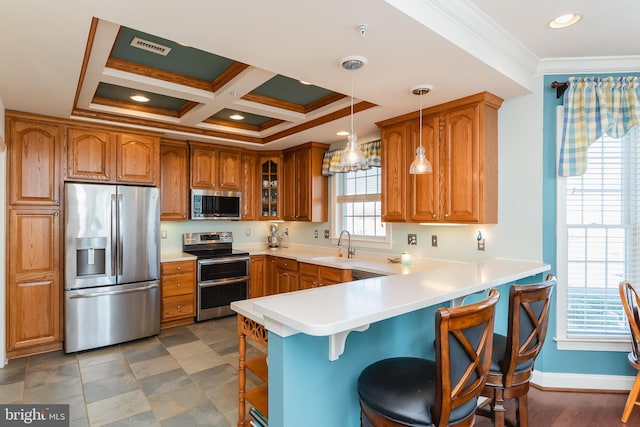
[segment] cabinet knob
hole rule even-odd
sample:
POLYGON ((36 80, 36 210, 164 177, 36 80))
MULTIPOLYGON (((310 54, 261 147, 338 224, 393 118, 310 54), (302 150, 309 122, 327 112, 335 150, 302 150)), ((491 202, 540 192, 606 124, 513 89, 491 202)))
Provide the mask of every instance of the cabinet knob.
POLYGON ((183 214, 182 217, 185 218, 186 218, 186 214, 183 214))
POLYGON ((434 214, 432 215, 433 219, 436 219, 438 217, 436 216, 438 215, 434 214))
POLYGON ((59 200, 54 200, 54 203, 57 205, 59 205, 59 200))
POLYGON ((177 305, 177 309, 181 309, 182 308, 181 305, 177 305))
POLYGON ((449 216, 449 215, 447 212, 444 216, 446 217, 444 218, 448 218, 449 216))
POLYGON ((54 215, 55 216, 59 216, 59 212, 55 212, 54 215))
POLYGON ((118 179, 122 180, 122 176, 120 175, 119 174, 118 179))
POLYGON ((177 283, 177 287, 181 287, 181 283, 177 283))
POLYGON ((181 271, 181 266, 178 266, 177 269, 179 271, 181 271))

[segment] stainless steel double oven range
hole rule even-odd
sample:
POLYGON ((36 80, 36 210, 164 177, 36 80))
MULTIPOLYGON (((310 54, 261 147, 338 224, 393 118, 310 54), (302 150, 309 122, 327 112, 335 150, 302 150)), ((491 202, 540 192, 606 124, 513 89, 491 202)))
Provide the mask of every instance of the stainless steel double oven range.
POLYGON ((233 237, 231 232, 210 232, 206 233, 183 233, 183 252, 197 256, 197 321, 205 320, 234 314, 229 303, 247 298, 249 279, 249 253, 238 251, 232 248, 233 237))

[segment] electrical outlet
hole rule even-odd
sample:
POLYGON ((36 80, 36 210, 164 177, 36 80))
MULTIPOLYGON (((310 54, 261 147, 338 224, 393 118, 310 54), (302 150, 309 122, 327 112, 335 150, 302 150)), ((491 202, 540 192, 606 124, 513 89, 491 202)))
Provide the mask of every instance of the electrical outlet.
POLYGON ((408 245, 417 245, 417 234, 408 234, 408 245))
POLYGON ((330 231, 328 230, 324 230, 324 237, 325 239, 329 239, 330 235, 330 231))
POLYGON ((167 239, 167 232, 166 230, 162 230, 161 233, 161 239, 167 239))
POLYGON ((477 250, 480 251, 485 251, 485 239, 482 239, 477 241, 477 250))
POLYGON ((246 236, 250 236, 251 232, 251 231, 250 227, 246 227, 245 230, 245 234, 246 236))
POLYGON ((432 247, 437 247, 438 245, 438 240, 437 235, 432 235, 431 237, 431 241, 432 247))
POLYGON ((314 230, 314 238, 316 238, 317 240, 318 236, 318 230, 316 230, 318 229, 314 230))

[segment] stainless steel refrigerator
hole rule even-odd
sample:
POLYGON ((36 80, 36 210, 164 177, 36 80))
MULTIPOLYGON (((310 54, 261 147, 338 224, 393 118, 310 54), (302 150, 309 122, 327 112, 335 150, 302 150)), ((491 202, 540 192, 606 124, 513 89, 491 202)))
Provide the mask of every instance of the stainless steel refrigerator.
POLYGON ((159 249, 160 245, 159 193, 158 188, 112 185, 65 183, 65 353, 115 344, 157 334, 160 329, 159 249))

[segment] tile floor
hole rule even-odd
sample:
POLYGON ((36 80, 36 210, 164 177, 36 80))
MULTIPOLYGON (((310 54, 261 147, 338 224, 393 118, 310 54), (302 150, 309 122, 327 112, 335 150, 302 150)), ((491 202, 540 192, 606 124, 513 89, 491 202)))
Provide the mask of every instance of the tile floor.
MULTIPOLYGON (((61 351, 11 360, 0 372, 0 403, 66 403, 70 405, 70 426, 194 426, 235 427, 237 423, 237 377, 238 365, 236 316, 222 318, 164 330, 157 336, 94 350, 68 354, 61 351)), ((247 356, 252 357, 265 350, 248 339, 247 356)), ((260 380, 248 373, 248 384, 259 384, 260 380)))

